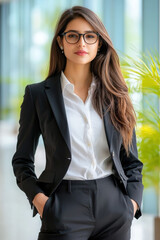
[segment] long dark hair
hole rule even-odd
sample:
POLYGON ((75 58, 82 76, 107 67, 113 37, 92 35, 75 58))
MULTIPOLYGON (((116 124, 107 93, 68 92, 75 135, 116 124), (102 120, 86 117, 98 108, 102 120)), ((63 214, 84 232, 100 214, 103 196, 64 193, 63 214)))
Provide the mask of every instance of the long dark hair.
POLYGON ((58 44, 57 39, 58 36, 65 31, 68 23, 72 20, 78 17, 82 17, 99 33, 100 37, 101 45, 100 50, 95 58, 91 63, 91 71, 95 77, 97 86, 92 99, 93 105, 98 114, 102 117, 105 112, 104 109, 105 109, 109 112, 112 123, 122 136, 124 148, 125 148, 127 153, 132 141, 133 128, 134 128, 136 123, 136 119, 134 109, 128 94, 128 89, 121 72, 119 61, 119 58, 114 48, 111 40, 103 24, 96 14, 90 10, 84 7, 80 6, 75 6, 71 8, 66 10, 61 16, 57 25, 54 37, 52 43, 50 55, 50 61, 48 77, 54 74, 59 74, 62 70, 64 71, 66 63, 66 57, 62 52, 58 44))

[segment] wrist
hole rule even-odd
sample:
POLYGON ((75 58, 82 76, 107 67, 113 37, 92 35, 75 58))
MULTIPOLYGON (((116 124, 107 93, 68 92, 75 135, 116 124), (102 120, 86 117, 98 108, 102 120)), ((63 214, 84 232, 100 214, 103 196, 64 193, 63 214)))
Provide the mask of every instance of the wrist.
POLYGON ((131 200, 134 207, 134 216, 135 214, 139 208, 139 207, 136 201, 132 199, 131 200))
POLYGON ((41 200, 45 197, 46 197, 44 193, 40 192, 41 193, 36 194, 32 202, 33 204, 34 205, 35 205, 40 202, 41 202, 41 200))

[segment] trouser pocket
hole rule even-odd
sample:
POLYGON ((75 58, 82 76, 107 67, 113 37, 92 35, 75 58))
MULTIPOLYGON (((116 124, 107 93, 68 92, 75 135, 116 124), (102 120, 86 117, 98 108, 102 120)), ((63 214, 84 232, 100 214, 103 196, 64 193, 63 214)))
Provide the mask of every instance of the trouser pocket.
POLYGON ((42 216, 42 221, 44 219, 47 214, 47 210, 49 206, 51 199, 51 197, 49 197, 46 202, 44 206, 42 216))
POLYGON ((64 188, 63 187, 56 191, 53 196, 50 197, 47 201, 44 207, 42 219, 42 223, 41 232, 44 233, 55 233, 59 234, 60 233, 64 233, 69 231, 73 228, 75 228, 74 231, 78 231, 78 229, 80 229, 84 227, 87 222, 90 222, 90 211, 89 190, 87 189, 83 189, 80 185, 80 188, 75 188, 70 192, 64 188))
POLYGON ((134 207, 132 202, 129 196, 127 195, 125 195, 125 197, 128 203, 128 208, 130 212, 131 216, 131 220, 133 220, 134 214, 134 207))
POLYGON ((132 222, 134 215, 134 207, 132 202, 130 198, 127 194, 125 190, 124 192, 124 189, 115 176, 114 178, 114 184, 117 189, 119 197, 118 196, 119 200, 119 204, 121 202, 123 211, 125 211, 125 212, 124 216, 127 217, 125 218, 132 222))

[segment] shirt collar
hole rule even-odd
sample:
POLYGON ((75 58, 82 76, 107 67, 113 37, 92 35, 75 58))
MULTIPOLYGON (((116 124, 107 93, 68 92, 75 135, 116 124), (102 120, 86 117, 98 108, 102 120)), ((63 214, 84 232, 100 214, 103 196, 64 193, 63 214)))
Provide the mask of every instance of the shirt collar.
POLYGON ((74 92, 74 85, 68 80, 62 70, 61 73, 61 83, 63 95, 66 88, 67 89, 73 92, 74 92))
MULTIPOLYGON (((63 95, 66 88, 67 89, 71 92, 74 92, 74 84, 71 83, 66 77, 63 71, 61 71, 61 84, 63 95)), ((93 75, 92 77, 92 81, 90 86, 88 90, 88 94, 89 96, 94 92, 96 85, 95 79, 93 75)))

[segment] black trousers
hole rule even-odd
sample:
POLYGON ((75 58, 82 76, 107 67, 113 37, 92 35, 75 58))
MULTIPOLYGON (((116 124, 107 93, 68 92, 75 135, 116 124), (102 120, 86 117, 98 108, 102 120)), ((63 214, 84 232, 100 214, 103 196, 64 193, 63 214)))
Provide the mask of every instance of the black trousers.
POLYGON ((63 180, 55 192, 47 201, 44 207, 41 230, 39 234, 38 240, 130 240, 130 231, 134 212, 132 203, 129 197, 123 193, 116 179, 112 174, 108 177, 95 180, 63 180))

